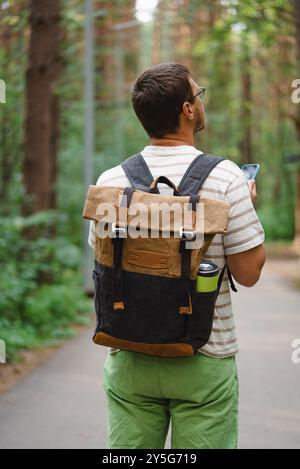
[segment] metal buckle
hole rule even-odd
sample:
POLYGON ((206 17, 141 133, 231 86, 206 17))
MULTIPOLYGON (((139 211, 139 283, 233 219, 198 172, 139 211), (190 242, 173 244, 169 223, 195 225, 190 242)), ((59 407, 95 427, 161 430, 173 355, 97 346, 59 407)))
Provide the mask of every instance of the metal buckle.
POLYGON ((126 233, 126 228, 122 227, 120 227, 116 226, 116 223, 112 223, 111 228, 112 228, 112 232, 117 238, 121 237, 125 237, 126 233))
POLYGON ((188 230, 184 230, 182 226, 179 231, 179 234, 182 239, 185 239, 190 241, 194 239, 196 234, 195 231, 188 230))

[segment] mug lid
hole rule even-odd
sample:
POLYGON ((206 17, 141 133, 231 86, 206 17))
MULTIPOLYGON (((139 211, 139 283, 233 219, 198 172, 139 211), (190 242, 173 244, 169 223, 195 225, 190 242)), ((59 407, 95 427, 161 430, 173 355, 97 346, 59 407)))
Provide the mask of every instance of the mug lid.
POLYGON ((214 270, 214 266, 213 266, 209 263, 205 261, 206 262, 202 262, 200 265, 200 269, 206 271, 210 271, 214 270))
POLYGON ((219 267, 214 263, 208 260, 203 260, 200 264, 198 272, 202 275, 205 276, 214 276, 218 274, 219 272, 219 267))

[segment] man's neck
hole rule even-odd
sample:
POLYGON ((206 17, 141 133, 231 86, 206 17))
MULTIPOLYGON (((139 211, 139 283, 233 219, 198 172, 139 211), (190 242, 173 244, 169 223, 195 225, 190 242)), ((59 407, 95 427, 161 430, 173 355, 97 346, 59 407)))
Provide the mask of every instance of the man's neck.
POLYGON ((196 145, 193 137, 187 138, 189 137, 183 137, 167 136, 163 138, 150 138, 150 145, 157 146, 181 146, 183 145, 192 146, 196 145))

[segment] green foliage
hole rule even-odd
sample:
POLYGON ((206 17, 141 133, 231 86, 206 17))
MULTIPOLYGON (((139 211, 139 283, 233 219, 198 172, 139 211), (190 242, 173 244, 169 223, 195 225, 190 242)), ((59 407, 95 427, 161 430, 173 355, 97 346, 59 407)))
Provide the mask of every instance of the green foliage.
POLYGON ((59 345, 63 339, 73 337, 75 333, 71 326, 75 323, 83 325, 88 325, 91 321, 89 313, 92 311, 91 301, 85 298, 82 294, 79 282, 75 283, 73 278, 71 282, 61 285, 45 285, 33 291, 27 296, 28 292, 23 287, 23 282, 19 282, 23 289, 22 293, 16 289, 16 285, 12 282, 7 286, 12 288, 10 298, 6 294, 7 305, 11 307, 19 300, 23 310, 22 319, 18 319, 15 314, 10 317, 4 313, 7 311, 5 305, 1 301, 0 308, 2 314, 0 318, 0 337, 6 342, 7 360, 10 361, 16 359, 18 351, 25 349, 59 345))
POLYGON ((11 321, 5 318, 1 317, 0 320, 0 329, 1 339, 5 341, 6 345, 6 357, 7 361, 15 360, 18 356, 18 352, 21 350, 40 347, 41 341, 37 336, 36 332, 33 326, 29 324, 25 324, 18 320, 11 321))
POLYGON ((81 314, 85 314, 89 311, 90 303, 85 301, 79 289, 71 283, 49 285, 45 285, 34 292, 31 296, 26 299, 24 306, 24 311, 23 316, 25 321, 33 325, 36 331, 40 334, 47 337, 57 337, 57 327, 62 328, 66 327, 70 322, 79 321, 81 314))
POLYGON ((58 212, 48 212, 38 213, 26 218, 20 216, 16 217, 1 217, 0 222, 0 260, 1 264, 0 277, 1 292, 0 299, 0 337, 7 342, 8 357, 13 358, 16 351, 23 348, 35 347, 41 344, 48 344, 53 343, 58 339, 69 336, 71 332, 69 325, 74 322, 85 322, 92 309, 91 301, 85 298, 82 289, 80 276, 81 256, 80 249, 65 237, 57 236, 53 238, 49 235, 57 225, 66 223, 67 217, 58 212), (40 232, 36 240, 27 240, 23 235, 24 229, 34 228, 40 232))
POLYGON ((265 195, 265 199, 264 203, 260 205, 258 212, 261 221, 264 227, 267 241, 280 240, 293 240, 295 227, 295 187, 294 174, 291 168, 289 168, 283 164, 281 170, 277 172, 276 177, 271 180, 267 176, 266 168, 263 169, 263 176, 265 173, 268 184, 263 193, 265 195), (276 184, 278 187, 278 192, 276 189, 276 184), (279 180, 281 184, 277 184, 279 180))

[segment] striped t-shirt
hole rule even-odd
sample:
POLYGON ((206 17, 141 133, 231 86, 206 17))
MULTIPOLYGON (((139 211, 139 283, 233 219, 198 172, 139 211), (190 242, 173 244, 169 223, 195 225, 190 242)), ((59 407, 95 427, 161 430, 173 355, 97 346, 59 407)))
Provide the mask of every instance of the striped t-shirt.
MULTIPOLYGON (((225 263, 225 256, 248 250, 264 243, 264 231, 253 206, 248 186, 243 173, 235 163, 229 160, 224 160, 213 169, 203 184, 199 194, 204 197, 226 201, 230 204, 229 220, 226 235, 216 234, 204 258, 214 261, 222 269, 225 263)), ((227 273, 225 273, 219 294, 216 302, 212 332, 208 343, 199 350, 208 356, 219 357, 226 357, 234 355, 238 352, 238 347, 231 300, 231 295, 227 273)), ((186 170, 195 157, 202 152, 191 146, 183 146, 174 147, 146 146, 141 152, 154 178, 163 175, 169 178, 177 187, 186 170)), ((96 185, 125 187, 131 186, 120 164, 102 173, 98 180, 96 185)), ((89 245, 94 249, 95 231, 95 221, 90 223, 89 245)), ((161 189, 167 186, 159 185, 161 189)))

